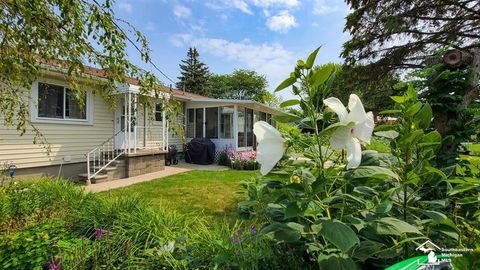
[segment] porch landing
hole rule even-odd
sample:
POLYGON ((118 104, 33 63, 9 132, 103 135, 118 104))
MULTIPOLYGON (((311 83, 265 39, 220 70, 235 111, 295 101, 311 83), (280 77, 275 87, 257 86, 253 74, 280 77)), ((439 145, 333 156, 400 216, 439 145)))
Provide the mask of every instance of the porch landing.
POLYGON ((214 164, 208 165, 204 165, 190 164, 180 161, 178 165, 166 166, 164 170, 159 171, 121 179, 105 182, 84 186, 85 191, 90 192, 101 192, 124 187, 139 183, 150 181, 160 178, 163 178, 168 176, 193 170, 209 170, 214 171, 227 170, 230 168, 214 164))

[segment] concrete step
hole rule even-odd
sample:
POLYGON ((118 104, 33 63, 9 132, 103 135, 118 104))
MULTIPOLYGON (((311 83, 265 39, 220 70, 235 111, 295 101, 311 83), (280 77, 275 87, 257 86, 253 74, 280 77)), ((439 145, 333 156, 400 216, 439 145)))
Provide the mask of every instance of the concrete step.
MULTIPOLYGON (((91 183, 93 184, 105 182, 123 178, 127 177, 126 176, 125 168, 126 164, 124 160, 117 160, 113 162, 108 166, 100 171, 96 176, 91 179, 91 183)), ((83 173, 78 175, 81 183, 85 183, 88 178, 88 177, 87 173, 83 173)))
MULTIPOLYGON (((100 173, 98 174, 92 178, 91 177, 91 182, 92 184, 99 183, 103 182, 108 181, 108 174, 104 174, 100 173)), ((78 175, 82 183, 86 183, 87 179, 88 179, 88 175, 87 173, 83 173, 78 175)))

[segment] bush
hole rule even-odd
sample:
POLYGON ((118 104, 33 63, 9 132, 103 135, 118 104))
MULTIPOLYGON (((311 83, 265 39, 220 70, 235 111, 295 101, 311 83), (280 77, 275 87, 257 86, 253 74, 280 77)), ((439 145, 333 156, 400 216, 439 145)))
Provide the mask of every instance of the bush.
POLYGON ((230 159, 228 155, 227 151, 224 150, 220 152, 218 158, 218 164, 221 165, 226 166, 230 166, 231 164, 230 159))

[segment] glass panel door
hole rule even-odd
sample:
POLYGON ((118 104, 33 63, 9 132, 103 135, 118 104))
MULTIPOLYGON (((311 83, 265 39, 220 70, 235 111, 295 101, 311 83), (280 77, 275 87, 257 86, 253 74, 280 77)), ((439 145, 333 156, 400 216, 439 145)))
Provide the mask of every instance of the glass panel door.
POLYGON ((218 117, 219 119, 218 112, 219 108, 218 107, 214 107, 212 108, 206 108, 206 125, 205 123, 206 131, 206 137, 209 138, 214 139, 218 138, 218 131, 219 127, 218 122, 218 117))
POLYGON ((195 109, 195 137, 198 138, 202 138, 204 137, 203 132, 203 126, 204 122, 203 121, 203 117, 204 109, 202 108, 197 108, 199 109, 195 109))
POLYGON ((241 107, 238 107, 238 147, 245 147, 245 108, 241 107))
POLYGON ((254 137, 253 130, 253 115, 254 117, 253 110, 251 109, 246 109, 245 125, 246 141, 246 146, 249 147, 253 146, 253 140, 254 142, 253 135, 254 137))

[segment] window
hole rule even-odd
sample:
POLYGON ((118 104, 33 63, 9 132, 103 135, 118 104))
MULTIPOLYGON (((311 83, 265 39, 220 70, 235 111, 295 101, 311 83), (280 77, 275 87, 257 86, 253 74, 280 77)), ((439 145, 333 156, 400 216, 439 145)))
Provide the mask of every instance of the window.
POLYGON ((163 121, 162 109, 162 105, 161 103, 157 103, 155 106, 155 121, 159 122, 163 121))
POLYGON ((232 132, 233 126, 233 122, 234 108, 232 107, 220 107, 220 138, 230 139, 233 138, 233 130, 232 132))
POLYGON ((260 115, 260 121, 266 121, 267 119, 267 114, 265 112, 261 112, 260 115))
POLYGON ((195 137, 198 138, 203 138, 203 108, 199 108, 195 109, 195 137))
POLYGON ((267 113, 266 118, 266 122, 270 124, 272 124, 272 118, 271 120, 272 115, 267 113))
POLYGON ((58 119, 66 119, 85 120, 87 119, 86 115, 87 103, 86 95, 82 96, 78 96, 76 92, 62 86, 43 83, 38 83, 38 117, 58 119))
POLYGON ((251 109, 246 109, 246 117, 245 126, 246 142, 246 146, 250 147, 253 146, 254 135, 253 132, 253 115, 254 117, 253 110, 251 109))
POLYGON ((206 113, 206 122, 205 126, 206 130, 206 136, 207 138, 214 139, 218 138, 218 126, 219 128, 218 121, 218 107, 213 107, 215 108, 207 108, 205 109, 206 113))
POLYGON ((241 107, 238 107, 238 120, 237 118, 238 124, 238 147, 245 147, 245 108, 241 107))
POLYGON ((188 138, 191 138, 195 137, 195 128, 194 130, 195 122, 195 110, 193 109, 188 109, 187 114, 187 132, 186 134, 188 138))

